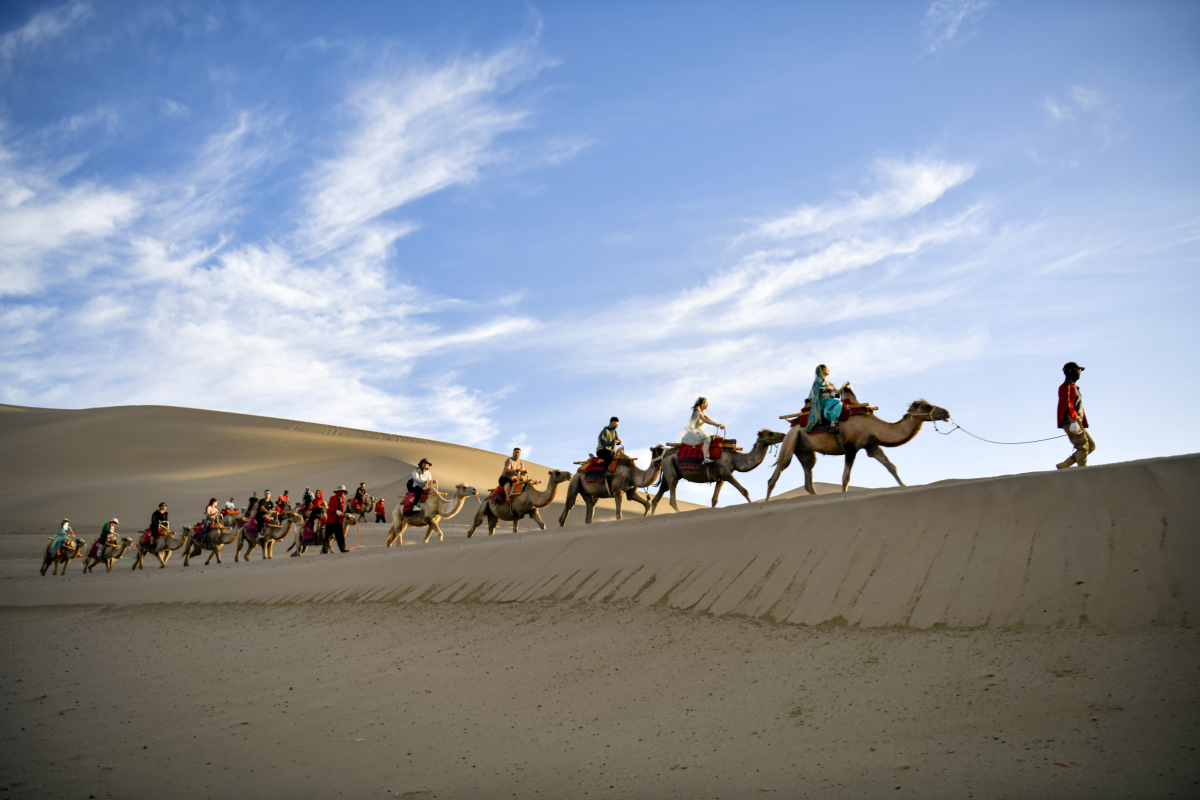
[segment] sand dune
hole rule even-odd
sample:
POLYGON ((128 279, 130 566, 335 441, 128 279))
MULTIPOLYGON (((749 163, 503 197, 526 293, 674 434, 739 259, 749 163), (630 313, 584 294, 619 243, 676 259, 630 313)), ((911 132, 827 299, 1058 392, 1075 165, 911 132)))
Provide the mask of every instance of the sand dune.
POLYGON ((9 535, 0 536, 0 634, 4 640, 6 754, 0 769, 6 796, 287 796, 550 797, 1062 797, 1191 796, 1199 784, 1200 675, 1200 455, 1191 455, 1044 473, 795 497, 599 525, 533 530, 467 539, 465 514, 446 526, 446 541, 383 548, 383 526, 365 526, 352 553, 243 562, 157 569, 132 573, 128 556, 110 573, 38 577, 41 532, 65 503, 75 520, 101 520, 111 505, 149 510, 159 498, 194 509, 214 486, 290 488, 360 480, 390 493, 422 454, 434 460, 443 479, 492 484, 499 456, 468 448, 321 426, 177 409, 129 408, 66 412, 6 408, 0 424, 12 470, 0 494, 9 535))
MULTIPOLYGON (((159 502, 167 502, 172 518, 188 525, 199 519, 210 496, 223 501, 232 495, 241 507, 253 492, 289 490, 297 500, 307 485, 329 492, 340 483, 353 489, 364 481, 373 495, 383 495, 390 510, 418 460, 429 457, 443 489, 462 481, 484 492, 496 486, 505 455, 468 447, 403 436, 247 415, 158 406, 134 406, 77 410, 37 409, 0 405, 0 436, 10 466, 0 487, 0 533, 50 533, 62 517, 70 518, 77 531, 90 535, 114 515, 129 529, 146 526, 159 502)), ((550 466, 527 462, 532 477, 545 482, 550 466)), ((614 517, 611 500, 598 505, 597 519, 614 517)), ((569 519, 569 525, 583 524, 582 508, 569 519)))

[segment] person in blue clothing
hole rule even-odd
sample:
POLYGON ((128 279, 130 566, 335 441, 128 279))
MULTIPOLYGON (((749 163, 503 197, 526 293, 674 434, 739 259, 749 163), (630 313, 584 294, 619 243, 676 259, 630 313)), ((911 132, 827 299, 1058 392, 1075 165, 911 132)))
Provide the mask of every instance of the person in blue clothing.
POLYGON ((844 383, 841 390, 835 389, 834 385, 828 380, 829 370, 826 365, 822 364, 815 369, 815 379, 808 399, 810 407, 809 418, 804 432, 811 432, 815 427, 823 422, 829 422, 829 433, 836 435, 840 433, 837 423, 843 411, 842 393, 850 382, 844 383))

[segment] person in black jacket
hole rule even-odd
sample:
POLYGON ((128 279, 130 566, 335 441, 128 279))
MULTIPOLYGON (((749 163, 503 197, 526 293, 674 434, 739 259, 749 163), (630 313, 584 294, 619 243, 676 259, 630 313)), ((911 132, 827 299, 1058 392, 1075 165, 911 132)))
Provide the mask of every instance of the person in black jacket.
POLYGON ((264 497, 258 502, 255 514, 259 535, 265 532, 267 524, 269 523, 271 514, 274 509, 274 504, 271 500, 271 492, 268 490, 264 492, 264 497))
POLYGON ((149 528, 153 535, 158 535, 160 531, 160 527, 169 528, 168 519, 167 504, 164 502, 159 504, 158 508, 153 512, 149 528))

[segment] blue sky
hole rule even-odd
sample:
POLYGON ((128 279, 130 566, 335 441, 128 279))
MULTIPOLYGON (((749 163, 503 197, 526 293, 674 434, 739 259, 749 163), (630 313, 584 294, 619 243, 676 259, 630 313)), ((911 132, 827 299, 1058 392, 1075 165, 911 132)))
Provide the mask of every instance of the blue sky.
MULTIPOLYGON (((918 396, 948 408, 960 424, 990 439, 1050 437, 1061 364, 1072 358, 1088 367, 1082 385, 1099 447, 1094 463, 1198 451, 1200 435, 1187 427, 1167 440, 1149 433, 1160 397, 1183 403, 1196 396, 1200 246, 1200 6, 1190 3, 1030 3, 939 0, 931 3, 145 3, 5 3, 0 18, 0 402, 55 407, 172 403, 420 435, 500 450, 520 442, 532 459, 561 466, 586 454, 611 413, 632 450, 675 439, 697 394, 710 397, 712 415, 743 441, 800 407, 819 361, 893 420, 918 396)), ((909 483, 1047 468, 1067 454, 1062 442, 1002 448, 927 430, 892 457, 909 483)), ((854 483, 889 486, 890 476, 875 462, 859 461, 854 483)), ((817 479, 837 480, 841 460, 823 459, 817 479)), ((767 468, 746 482, 761 497, 767 468)), ((799 485, 794 466, 779 488, 799 485)))

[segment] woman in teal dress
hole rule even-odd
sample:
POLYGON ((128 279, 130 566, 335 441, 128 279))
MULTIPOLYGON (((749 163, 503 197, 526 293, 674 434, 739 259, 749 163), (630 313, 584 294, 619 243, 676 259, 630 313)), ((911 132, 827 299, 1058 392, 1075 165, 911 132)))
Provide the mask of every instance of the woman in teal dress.
MULTIPOLYGON (((840 390, 835 389, 833 384, 828 381, 829 369, 823 364, 817 367, 815 371, 815 377, 808 400, 810 407, 809 418, 804 432, 810 432, 819 424, 824 421, 828 421, 830 425, 829 432, 834 435, 840 433, 837 423, 842 413, 843 407, 840 390)), ((848 386, 848 382, 843 387, 848 386)))

